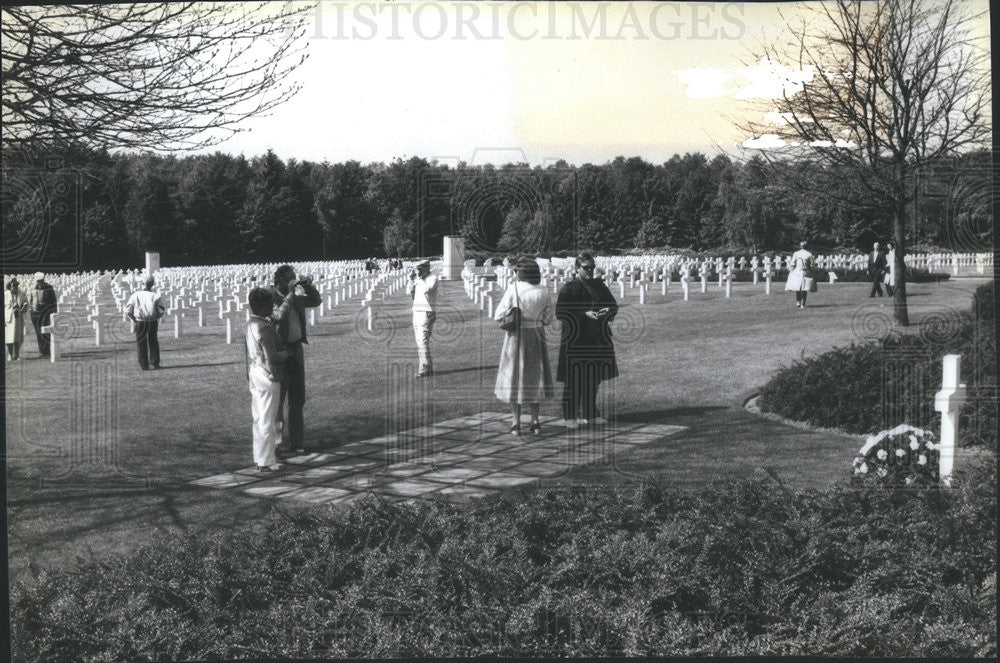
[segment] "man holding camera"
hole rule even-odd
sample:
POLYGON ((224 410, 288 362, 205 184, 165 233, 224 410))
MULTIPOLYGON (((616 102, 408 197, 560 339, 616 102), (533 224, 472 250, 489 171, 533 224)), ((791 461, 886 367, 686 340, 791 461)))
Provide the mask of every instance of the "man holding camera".
POLYGON ((414 333, 417 346, 419 367, 415 377, 420 378, 431 376, 433 371, 430 344, 431 335, 436 315, 435 311, 438 288, 438 280, 436 276, 431 275, 430 262, 426 260, 417 264, 415 269, 411 270, 409 275, 410 281, 407 287, 407 293, 411 295, 413 302, 412 308, 414 333))
POLYGON ((282 382, 278 410, 279 421, 283 418, 284 404, 287 396, 288 408, 287 424, 289 437, 289 447, 292 451, 300 453, 304 451, 303 437, 304 433, 303 407, 305 400, 305 384, 303 344, 308 344, 305 308, 320 306, 321 296, 309 277, 297 279, 294 268, 288 264, 278 267, 274 274, 274 285, 270 290, 275 305, 270 317, 275 325, 281 348, 289 354, 285 364, 286 379, 282 382))

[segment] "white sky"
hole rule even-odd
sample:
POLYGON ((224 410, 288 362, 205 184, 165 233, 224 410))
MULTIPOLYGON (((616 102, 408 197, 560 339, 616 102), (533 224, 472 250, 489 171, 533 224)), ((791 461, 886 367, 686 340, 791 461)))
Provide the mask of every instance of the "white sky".
MULTIPOLYGON (((523 159, 535 165, 562 158, 571 163, 602 163, 622 154, 660 162, 687 151, 733 150, 745 138, 734 129, 732 120, 760 110, 760 102, 808 79, 810 73, 752 60, 753 45, 780 34, 782 22, 776 5, 728 3, 422 3, 324 2, 317 6, 308 35, 309 60, 295 72, 304 89, 269 116, 245 123, 249 130, 212 149, 252 156, 273 148, 282 158, 371 162, 418 156, 447 162, 500 163, 523 159)), ((782 5, 786 20, 796 14, 796 5, 782 5)))

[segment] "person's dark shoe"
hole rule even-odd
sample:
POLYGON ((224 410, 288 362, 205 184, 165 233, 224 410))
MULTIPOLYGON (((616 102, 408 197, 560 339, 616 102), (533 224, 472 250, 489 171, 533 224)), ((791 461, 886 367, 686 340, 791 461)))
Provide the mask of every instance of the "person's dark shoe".
POLYGON ((148 367, 139 367, 142 369, 140 370, 147 371, 151 369, 148 367))
POLYGON ((159 364, 153 365, 152 369, 153 368, 154 370, 158 370, 162 367, 159 364))

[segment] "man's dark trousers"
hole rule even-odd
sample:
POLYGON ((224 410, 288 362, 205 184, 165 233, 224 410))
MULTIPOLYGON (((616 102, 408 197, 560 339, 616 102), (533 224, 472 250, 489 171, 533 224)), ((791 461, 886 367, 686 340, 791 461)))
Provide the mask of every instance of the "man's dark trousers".
POLYGON ((140 320, 135 323, 134 333, 135 333, 139 365, 144 370, 148 370, 151 362, 154 367, 159 367, 160 361, 160 353, 157 334, 158 332, 158 321, 154 320, 140 320))
POLYGON ((882 284, 884 277, 884 272, 881 270, 875 270, 872 279, 872 287, 870 293, 870 297, 878 296, 883 297, 882 284))
POLYGON ((48 323, 42 319, 49 316, 41 312, 30 311, 30 316, 35 333, 39 351, 42 356, 50 356, 50 334, 41 332, 41 327, 48 323))
POLYGON ((303 344, 298 341, 287 344, 285 348, 291 355, 286 363, 287 371, 287 380, 282 381, 279 404, 279 417, 283 414, 286 397, 288 404, 288 415, 285 421, 289 436, 289 444, 292 449, 303 448, 304 424, 303 409, 305 397, 304 359, 303 344))

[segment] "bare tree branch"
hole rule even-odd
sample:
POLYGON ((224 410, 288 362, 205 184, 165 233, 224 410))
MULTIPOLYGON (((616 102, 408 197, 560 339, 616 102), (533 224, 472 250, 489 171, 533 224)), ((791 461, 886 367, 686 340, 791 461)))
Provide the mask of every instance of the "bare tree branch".
POLYGON ((288 76, 306 57, 303 36, 311 4, 239 4, 189 2, 106 5, 2 6, 3 149, 24 149, 56 143, 73 143, 100 148, 130 148, 166 152, 214 145, 243 130, 239 125, 244 119, 264 114, 293 96, 300 87, 288 76))
MULTIPOLYGON (((841 1, 814 5, 812 18, 789 28, 789 42, 765 44, 758 56, 815 73, 797 92, 784 94, 777 102, 777 111, 786 123, 777 125, 755 120, 738 125, 752 137, 774 134, 787 145, 774 153, 778 159, 799 156, 837 167, 850 175, 884 208, 891 211, 898 274, 903 276, 908 206, 913 199, 912 176, 942 158, 973 149, 989 147, 992 129, 989 114, 991 101, 989 46, 970 36, 970 23, 977 19, 960 0, 882 0, 877 2, 841 1)), ((908 324, 905 281, 896 290, 894 313, 899 324, 908 324)))

